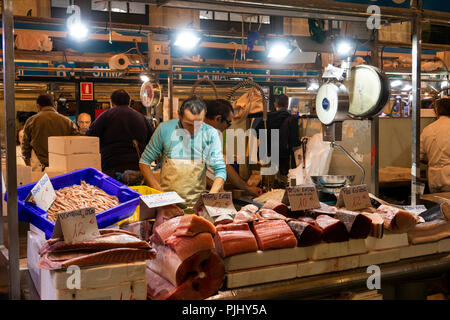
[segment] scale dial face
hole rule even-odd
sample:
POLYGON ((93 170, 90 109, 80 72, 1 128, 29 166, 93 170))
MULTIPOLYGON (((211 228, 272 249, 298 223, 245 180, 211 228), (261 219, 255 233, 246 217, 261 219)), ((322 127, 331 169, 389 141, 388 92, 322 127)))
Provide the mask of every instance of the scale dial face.
POLYGON ((350 102, 349 113, 354 116, 365 116, 372 115, 377 113, 379 104, 381 100, 382 90, 382 79, 375 69, 368 66, 361 65, 354 68, 351 73, 351 80, 344 82, 349 92, 350 102))
POLYGON ((158 83, 151 81, 147 81, 142 84, 140 92, 140 96, 142 104, 146 107, 152 107, 158 104, 159 104, 161 97, 160 88, 158 84, 158 83))
POLYGON ((319 119, 323 124, 328 125, 335 121, 338 114, 339 90, 338 86, 332 83, 328 83, 321 86, 318 91, 316 98, 316 112, 319 119))

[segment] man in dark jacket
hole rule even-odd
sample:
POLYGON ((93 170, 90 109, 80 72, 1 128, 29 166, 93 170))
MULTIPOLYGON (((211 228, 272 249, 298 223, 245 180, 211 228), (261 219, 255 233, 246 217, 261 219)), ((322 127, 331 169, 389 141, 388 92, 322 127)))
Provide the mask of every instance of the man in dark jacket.
MULTIPOLYGON (((286 176, 290 168, 296 168, 293 150, 296 147, 300 146, 298 120, 298 116, 290 114, 288 110, 289 103, 289 99, 286 95, 282 94, 276 98, 274 105, 277 112, 268 113, 267 123, 268 151, 268 156, 270 156, 271 150, 271 130, 276 129, 280 130, 279 131, 279 152, 280 174, 286 176)), ((262 120, 256 128, 259 135, 259 129, 264 129, 264 124, 262 120)))
POLYGON ((39 96, 36 103, 39 110, 37 114, 29 118, 26 122, 24 128, 24 132, 21 147, 25 163, 29 166, 33 166, 32 156, 33 150, 43 167, 48 167, 48 137, 53 136, 71 136, 80 134, 75 124, 68 118, 60 114, 56 111, 53 96, 45 94, 39 96))
POLYGON ((121 89, 113 92, 111 96, 111 108, 102 113, 92 124, 86 134, 88 136, 97 136, 100 140, 100 146, 102 165, 102 171, 114 178, 117 178, 117 173, 122 173, 127 170, 134 170, 139 171, 139 162, 140 156, 134 145, 133 140, 137 142, 139 147, 139 151, 142 152, 149 141, 153 132, 149 123, 144 116, 130 107, 130 96, 126 91, 121 89))

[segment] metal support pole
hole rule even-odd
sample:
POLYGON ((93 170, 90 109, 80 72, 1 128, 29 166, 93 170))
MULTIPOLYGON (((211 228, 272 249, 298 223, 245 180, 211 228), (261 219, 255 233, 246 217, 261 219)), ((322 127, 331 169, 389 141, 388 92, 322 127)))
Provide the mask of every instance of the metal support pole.
POLYGON ((417 182, 420 175, 420 120, 421 98, 420 94, 421 84, 421 61, 422 39, 421 15, 420 11, 422 7, 422 0, 417 0, 415 4, 415 9, 417 9, 415 18, 412 21, 412 93, 413 97, 412 110, 412 142, 411 146, 412 150, 412 168, 411 175, 412 173, 411 190, 411 205, 416 206, 418 201, 417 182))
POLYGON ((7 203, 9 246, 9 297, 13 300, 20 300, 20 294, 19 254, 19 248, 17 200, 17 179, 16 156, 16 137, 15 114, 15 93, 14 89, 15 75, 14 52, 14 31, 13 0, 2 0, 2 23, 3 31, 2 35, 3 41, 3 71, 5 122, 7 159, 6 171, 7 181, 7 203))
MULTIPOLYGON (((371 174, 370 189, 373 194, 378 197, 379 195, 379 118, 380 117, 376 116, 371 119, 370 123, 371 127, 371 174)), ((371 64, 376 67, 380 67, 380 57, 378 43, 379 35, 378 30, 375 30, 374 39, 371 49, 371 64)))
POLYGON ((172 119, 173 117, 173 77, 172 66, 168 74, 168 88, 169 106, 169 118, 167 119, 172 119))

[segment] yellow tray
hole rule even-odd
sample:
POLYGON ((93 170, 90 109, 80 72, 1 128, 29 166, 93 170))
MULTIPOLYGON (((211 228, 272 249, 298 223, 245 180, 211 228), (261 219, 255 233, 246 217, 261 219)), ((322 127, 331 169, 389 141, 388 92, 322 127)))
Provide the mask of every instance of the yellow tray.
MULTIPOLYGON (((148 195, 162 193, 162 192, 147 186, 130 186, 129 188, 141 194, 142 195, 148 195)), ((139 210, 140 206, 138 205, 133 215, 117 223, 119 226, 125 223, 129 223, 138 222, 139 220, 139 210)))

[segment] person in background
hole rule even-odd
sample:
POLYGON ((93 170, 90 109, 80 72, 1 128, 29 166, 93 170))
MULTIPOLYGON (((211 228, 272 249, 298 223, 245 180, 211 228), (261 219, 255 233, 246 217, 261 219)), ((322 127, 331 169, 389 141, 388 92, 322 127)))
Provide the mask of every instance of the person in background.
POLYGON ((429 188, 431 193, 447 192, 450 191, 450 105, 450 98, 444 98, 435 101, 434 106, 435 112, 438 119, 426 127, 424 129, 420 137, 420 160, 428 165, 428 178, 429 188))
MULTIPOLYGON (((232 122, 233 116, 233 110, 232 106, 228 101, 221 99, 209 101, 207 103, 207 110, 204 122, 218 130, 218 131, 223 132, 230 127, 232 122)), ((258 196, 262 194, 262 190, 256 187, 250 186, 243 180, 233 167, 232 165, 228 164, 226 166, 227 176, 227 180, 235 187, 241 190, 245 190, 254 196, 258 196)))
POLYGON ((22 153, 26 165, 31 166, 32 151, 36 154, 37 158, 43 167, 48 167, 48 137, 53 136, 68 136, 79 135, 79 132, 75 124, 68 118, 56 112, 53 96, 46 94, 39 96, 37 100, 37 107, 39 111, 37 114, 27 119, 24 128, 23 140, 21 144, 22 153))
POLYGON ((91 118, 90 114, 86 113, 80 113, 77 118, 77 123, 79 130, 82 135, 85 135, 91 124, 91 118))
MULTIPOLYGON (((267 124, 267 129, 268 145, 267 143, 268 156, 270 156, 271 150, 271 130, 279 130, 279 172, 282 176, 286 176, 290 168, 295 168, 296 164, 294 156, 294 148, 300 146, 298 120, 298 116, 290 114, 288 110, 289 103, 289 99, 286 95, 282 94, 276 98, 274 105, 277 112, 268 113, 267 124)), ((262 120, 258 125, 256 129, 258 134, 260 129, 264 129, 264 124, 262 120)))
POLYGON ((206 112, 206 105, 204 101, 194 97, 184 101, 178 113, 179 119, 170 120, 162 123, 158 126, 150 142, 147 146, 140 160, 141 171, 147 184, 151 187, 164 192, 175 191, 186 201, 187 213, 191 211, 199 196, 206 191, 206 179, 207 163, 214 172, 214 182, 209 192, 214 193, 221 192, 226 178, 226 167, 222 151, 222 146, 217 130, 203 123, 206 112), (157 160, 162 155, 162 164, 160 182, 155 178, 150 166, 153 161, 157 160))
POLYGON ((111 108, 103 112, 92 124, 86 133, 87 136, 95 136, 100 138, 100 148, 102 167, 103 172, 115 179, 122 173, 128 170, 132 170, 139 171, 139 160, 140 154, 150 139, 153 132, 148 122, 143 115, 134 110, 130 106, 130 96, 125 90, 121 89, 113 92, 110 97, 111 108), (135 145, 133 139, 137 143, 139 150, 139 155, 135 145))
POLYGON ((23 140, 23 136, 24 132, 23 128, 18 130, 17 129, 16 142, 16 161, 17 165, 26 165, 24 160, 22 154, 21 144, 23 140))

